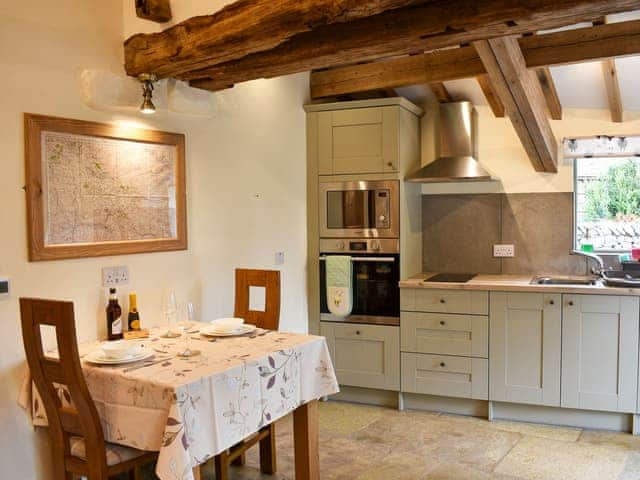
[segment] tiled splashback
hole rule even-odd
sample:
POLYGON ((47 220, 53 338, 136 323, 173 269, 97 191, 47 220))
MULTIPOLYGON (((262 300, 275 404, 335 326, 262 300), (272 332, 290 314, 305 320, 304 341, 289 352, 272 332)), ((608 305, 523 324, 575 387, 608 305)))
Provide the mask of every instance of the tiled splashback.
POLYGON ((573 192, 561 193, 423 195, 423 271, 433 271, 459 273, 490 273, 516 274, 521 273, 550 274, 584 274, 588 271, 584 258, 568 254, 572 248, 573 222, 573 192), (493 245, 498 243, 513 244, 515 248, 515 258, 493 258, 493 245))

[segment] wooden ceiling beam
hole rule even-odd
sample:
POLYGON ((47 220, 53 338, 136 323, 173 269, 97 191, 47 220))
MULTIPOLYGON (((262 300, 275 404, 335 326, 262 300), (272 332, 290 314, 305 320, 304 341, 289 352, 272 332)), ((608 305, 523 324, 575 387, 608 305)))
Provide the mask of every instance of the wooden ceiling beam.
MULTIPOLYGON (((401 8, 346 23, 327 25, 297 35, 269 51, 263 51, 197 71, 192 64, 187 70, 167 57, 166 62, 171 64, 163 73, 184 80, 199 80, 194 86, 214 90, 245 81, 349 64, 358 61, 370 61, 386 57, 409 54, 454 46, 471 41, 562 26, 601 17, 603 12, 626 11, 640 6, 639 0, 524 0, 519 2, 504 0, 430 0, 411 7, 401 8)), ((211 65, 216 62, 206 59, 201 62, 211 65)), ((131 74, 137 71, 126 69, 131 74)))
POLYGON ((477 75, 476 79, 492 111, 496 117, 501 118, 505 116, 505 109, 503 104, 494 88, 488 75, 486 74, 482 74, 478 76, 477 75))
POLYGON ((387 10, 417 4, 420 0, 239 0, 230 4, 213 14, 191 18, 158 33, 134 35, 125 41, 125 69, 129 75, 136 76, 142 73, 152 73, 161 77, 176 76, 181 72, 202 68, 246 56, 252 53, 273 49, 298 34, 336 23, 344 23, 379 14, 387 10))
MULTIPOLYGON (((335 68, 335 69, 313 72, 311 76, 311 89, 312 99, 371 89, 412 85, 465 78, 476 77, 486 72, 475 50, 471 47, 461 47, 394 59, 335 68)), ((551 65, 562 65, 623 56, 640 54, 640 20, 636 20, 520 38, 519 43, 528 68, 536 68, 551 65)))
POLYGON ((428 86, 439 102, 442 103, 452 102, 453 99, 443 82, 432 82, 428 86))
POLYGON ((611 117, 611 121, 616 123, 623 122, 623 109, 619 84, 616 66, 614 59, 608 59, 601 62, 605 85, 611 117))
POLYGON ((557 144, 549 123, 546 113, 543 95, 539 84, 528 69, 518 41, 515 37, 505 37, 486 41, 474 42, 474 46, 483 62, 493 86, 498 94, 535 170, 542 172, 557 172, 557 144))
POLYGON ((545 98, 547 109, 551 119, 558 120, 562 120, 562 108, 552 76, 549 67, 541 67, 534 70, 545 98))

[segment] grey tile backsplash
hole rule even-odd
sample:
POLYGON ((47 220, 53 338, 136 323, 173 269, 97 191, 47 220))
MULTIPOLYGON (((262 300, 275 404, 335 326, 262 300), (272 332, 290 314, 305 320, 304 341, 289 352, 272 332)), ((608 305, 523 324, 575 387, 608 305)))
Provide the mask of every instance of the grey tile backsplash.
POLYGON ((556 193, 423 195, 423 271, 433 271, 459 273, 490 273, 517 274, 521 273, 550 274, 585 274, 587 270, 586 261, 581 257, 571 255, 573 230, 573 193, 556 193), (515 258, 493 258, 493 246, 496 242, 515 245, 515 258))

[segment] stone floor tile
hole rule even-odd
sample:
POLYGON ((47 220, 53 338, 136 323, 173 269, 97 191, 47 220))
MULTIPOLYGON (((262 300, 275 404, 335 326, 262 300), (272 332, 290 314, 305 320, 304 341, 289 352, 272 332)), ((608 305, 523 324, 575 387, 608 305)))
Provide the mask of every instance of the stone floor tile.
POLYGON ((579 442, 584 443, 614 447, 614 446, 622 449, 639 452, 640 450, 640 436, 634 436, 628 433, 590 430, 585 430, 579 438, 579 442))

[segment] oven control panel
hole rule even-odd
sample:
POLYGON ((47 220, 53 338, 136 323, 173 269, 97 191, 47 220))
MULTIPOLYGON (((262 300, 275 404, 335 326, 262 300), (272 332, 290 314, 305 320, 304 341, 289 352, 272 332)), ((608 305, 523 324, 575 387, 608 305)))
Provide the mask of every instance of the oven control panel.
POLYGON ((355 254, 362 253, 399 253, 399 243, 398 239, 320 239, 320 251, 324 253, 351 253, 355 254))

